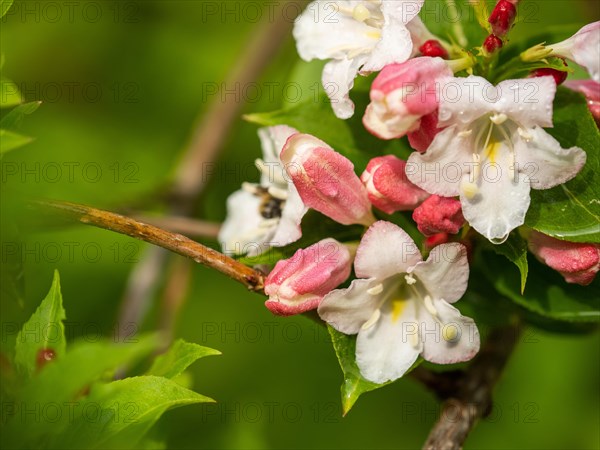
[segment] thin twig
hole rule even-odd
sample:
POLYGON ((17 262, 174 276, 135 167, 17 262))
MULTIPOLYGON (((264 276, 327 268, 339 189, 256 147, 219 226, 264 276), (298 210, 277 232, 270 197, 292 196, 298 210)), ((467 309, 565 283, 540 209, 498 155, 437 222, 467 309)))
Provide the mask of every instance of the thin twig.
POLYGON ((457 380, 457 389, 444 403, 439 419, 432 429, 423 448, 427 450, 457 450, 461 448, 469 433, 477 421, 490 413, 492 406, 492 392, 519 338, 521 329, 519 325, 493 329, 484 345, 463 376, 457 380))
POLYGON ((159 216, 133 215, 132 217, 136 220, 156 226, 172 232, 180 233, 188 236, 217 239, 221 224, 219 223, 199 220, 181 216, 159 216))
POLYGON ((191 259, 201 264, 214 269, 243 284, 251 291, 259 292, 263 291, 264 283, 263 274, 217 251, 203 245, 177 233, 173 233, 151 225, 114 213, 79 204, 56 201, 35 201, 34 204, 50 212, 57 214, 66 219, 101 228, 129 236, 158 246, 175 253, 191 259))

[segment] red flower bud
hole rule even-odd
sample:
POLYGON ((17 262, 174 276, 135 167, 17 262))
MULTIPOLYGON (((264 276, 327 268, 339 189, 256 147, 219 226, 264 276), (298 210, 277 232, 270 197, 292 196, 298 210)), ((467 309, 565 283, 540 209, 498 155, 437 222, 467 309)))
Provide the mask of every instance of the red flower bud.
POLYGON ((433 39, 431 40, 427 40, 424 44, 420 46, 419 51, 423 56, 434 57, 439 57, 443 59, 448 59, 449 55, 447 51, 438 40, 433 39))
MULTIPOLYGON (((549 68, 541 68, 535 70, 531 72, 530 77, 535 77, 552 76, 555 81, 557 86, 565 82, 568 76, 567 72, 549 68)), ((567 66, 567 62, 563 61, 564 66, 567 66)))
POLYGON ((463 225, 465 221, 462 212, 460 201, 453 198, 443 197, 432 195, 415 209, 412 216, 420 232, 427 236, 439 233, 445 233, 456 234, 463 225))
POLYGON ((503 47, 503 41, 499 38, 493 34, 490 34, 486 39, 483 44, 484 51, 488 54, 492 54, 496 52, 498 50, 503 47))
POLYGON ((512 26, 514 22, 517 13, 515 3, 507 0, 499 0, 490 16, 488 22, 492 25, 492 30, 494 35, 502 37, 506 35, 512 26))

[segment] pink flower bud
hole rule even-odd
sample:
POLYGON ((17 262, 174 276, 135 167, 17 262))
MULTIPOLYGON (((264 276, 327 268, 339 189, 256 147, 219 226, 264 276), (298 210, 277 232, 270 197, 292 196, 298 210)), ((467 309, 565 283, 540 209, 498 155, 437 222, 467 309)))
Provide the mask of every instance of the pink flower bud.
POLYGON ((265 280, 265 292, 269 297, 265 304, 268 309, 275 314, 287 316, 301 313, 316 308, 324 296, 348 279, 351 273, 352 255, 348 248, 334 239, 327 238, 305 249, 299 249, 291 258, 279 261, 265 280))
POLYGON ((588 102, 589 109, 595 120, 598 127, 600 128, 600 83, 590 80, 575 80, 565 83, 565 87, 584 94, 588 102))
POLYGON ((506 35, 512 26, 514 22, 517 13, 515 3, 507 0, 499 0, 497 3, 488 20, 492 27, 493 34, 497 36, 502 37, 506 35))
POLYGON ((424 247, 429 250, 430 250, 439 245, 449 242, 450 237, 448 233, 437 233, 427 237, 424 241, 424 247))
POLYGON ((438 107, 440 94, 437 81, 443 77, 451 77, 454 73, 441 58, 418 57, 401 64, 392 64, 385 67, 375 79, 371 87, 370 96, 371 102, 367 107, 363 120, 365 127, 374 135, 383 139, 391 139, 401 137, 418 128, 422 117, 435 111, 438 107))
POLYGON ((419 48, 420 53, 424 56, 431 57, 439 57, 443 59, 448 59, 449 57, 448 52, 437 39, 431 39, 422 44, 419 48))
POLYGON ((534 254, 539 261, 547 265, 560 273, 565 278, 566 282, 584 285, 590 284, 593 280, 596 274, 600 269, 600 248, 599 244, 577 243, 562 241, 538 232, 533 231, 530 236, 528 242, 530 251, 534 254))
POLYGON ((485 52, 489 55, 493 54, 498 50, 503 47, 503 41, 499 38, 493 34, 490 34, 485 40, 483 44, 483 48, 485 52))
POLYGON ((436 195, 432 195, 413 211, 413 219, 417 224, 419 231, 423 234, 427 236, 439 233, 445 233, 456 234, 463 225, 465 221, 462 213, 460 201, 454 198, 442 197, 436 195))
POLYGON ((301 198, 305 205, 318 211, 343 225, 358 224, 369 226, 375 221, 366 190, 355 173, 353 163, 335 151, 328 145, 322 141, 308 134, 295 134, 288 139, 281 153, 281 159, 287 173, 291 178, 301 198))
POLYGON ((366 169, 361 176, 361 180, 364 184, 368 192, 368 198, 375 207, 389 214, 399 211, 412 210, 420 203, 430 195, 410 182, 405 173, 406 162, 392 155, 373 158, 368 164, 366 169))
POLYGON ((409 133, 408 134, 408 139, 412 148, 422 153, 428 149, 437 134, 442 131, 442 128, 438 128, 438 110, 436 110, 430 114, 426 115, 421 118, 420 125, 418 129, 409 133))
MULTIPOLYGON (((568 72, 549 68, 541 68, 535 70, 531 72, 530 77, 535 77, 552 76, 554 79, 557 86, 565 82, 568 76, 568 72)), ((568 64, 563 60, 564 67, 568 64)))

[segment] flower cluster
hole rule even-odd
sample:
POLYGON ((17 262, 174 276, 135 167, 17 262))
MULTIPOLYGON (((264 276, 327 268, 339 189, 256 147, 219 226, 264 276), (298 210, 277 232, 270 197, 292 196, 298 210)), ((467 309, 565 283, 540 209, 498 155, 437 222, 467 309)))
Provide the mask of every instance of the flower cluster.
POLYGON ((301 238, 302 217, 310 208, 343 225, 362 225, 365 230, 360 242, 340 242, 328 237, 276 263, 266 280, 267 307, 275 314, 290 315, 316 309, 320 317, 339 332, 356 336, 356 361, 363 377, 377 384, 397 379, 407 372, 419 356, 430 362, 445 364, 470 360, 479 350, 479 332, 473 321, 453 306, 468 289, 470 248, 478 239, 501 245, 517 227, 528 239, 530 251, 542 262, 560 272, 568 283, 589 284, 600 269, 600 248, 597 244, 569 243, 523 228, 531 202, 531 190, 547 190, 575 178, 586 163, 587 153, 579 147, 566 148, 544 129, 553 126, 553 105, 558 84, 564 82, 570 71, 567 61, 584 67, 592 79, 566 82, 566 86, 587 96, 593 117, 600 123, 600 21, 586 26, 569 39, 553 45, 536 45, 503 65, 497 63, 516 19, 518 0, 499 0, 484 24, 488 37, 477 47, 468 48, 458 37, 450 43, 430 32, 418 16, 424 0, 381 0, 377 1, 313 1, 295 22, 294 33, 300 58, 327 60, 321 77, 336 116, 344 120, 356 113, 350 94, 356 76, 378 72, 371 85, 368 104, 361 119, 367 131, 382 140, 403 140, 414 150, 406 160, 391 154, 373 157, 359 177, 351 161, 319 138, 282 125, 259 130, 265 158, 256 162, 262 174, 261 184, 246 184, 228 200, 229 215, 219 238, 226 252, 258 255, 271 246, 283 247, 301 238), (424 237, 422 251, 394 218, 409 210, 417 229, 424 237), (353 269, 356 278, 347 284, 353 269), (424 261, 421 251, 429 252, 424 261))

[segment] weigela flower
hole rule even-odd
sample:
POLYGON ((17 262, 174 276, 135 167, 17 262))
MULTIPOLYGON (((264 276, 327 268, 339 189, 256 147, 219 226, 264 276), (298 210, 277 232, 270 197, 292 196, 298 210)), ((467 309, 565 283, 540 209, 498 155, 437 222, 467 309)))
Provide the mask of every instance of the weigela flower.
POLYGON ((523 224, 530 202, 530 189, 547 189, 569 181, 581 170, 586 160, 586 153, 576 146, 566 150, 541 127, 552 127, 553 102, 556 86, 552 77, 546 77, 505 81, 495 87, 482 77, 471 76, 449 80, 443 85, 439 115, 439 126, 449 126, 437 135, 425 154, 413 153, 409 158, 406 170, 408 178, 415 184, 430 193, 445 197, 460 196, 463 215, 471 226, 494 243, 503 243, 513 229, 523 224))
POLYGON ((233 193, 227 200, 227 217, 222 226, 218 238, 225 254, 246 254, 251 257, 261 253, 272 247, 284 246, 299 239, 302 234, 300 227, 301 220, 307 210, 293 184, 286 174, 279 158, 279 154, 289 136, 298 132, 293 128, 282 125, 273 127, 259 129, 258 133, 262 144, 263 158, 255 161, 261 173, 261 179, 259 184, 244 183, 242 189, 233 193))
POLYGON ((300 313, 316 308, 324 296, 348 279, 351 273, 352 255, 348 247, 329 237, 305 249, 300 249, 289 259, 279 261, 265 280, 265 292, 269 297, 265 304, 267 308, 276 314, 286 316, 300 313))
POLYGON ((341 224, 347 225, 354 224, 371 225, 375 220, 372 214, 372 208, 365 188, 355 172, 352 162, 335 151, 327 144, 311 135, 298 133, 288 139, 281 153, 281 158, 288 176, 293 182, 301 198, 305 205, 318 211, 341 224))
POLYGON ((586 98, 588 105, 588 107, 599 128, 600 126, 600 83, 590 80, 572 80, 565 83, 566 87, 575 91, 582 93, 586 98))
POLYGON ((410 182, 406 176, 405 172, 406 162, 392 155, 385 156, 373 158, 368 164, 366 169, 361 176, 361 180, 367 189, 369 201, 377 208, 389 214, 399 211, 412 210, 430 195, 410 182))
POLYGON ((464 224, 465 221, 462 213, 460 201, 453 198, 441 197, 436 195, 432 195, 413 211, 413 219, 416 223, 419 230, 422 234, 428 236, 440 233, 445 233, 456 234, 464 224))
POLYGON ((552 51, 552 55, 569 59, 582 66, 586 69, 594 81, 600 82, 600 21, 586 25, 582 28, 573 36, 559 43, 548 46, 552 51))
POLYGON ((406 25, 417 16, 425 0, 340 1, 313 1, 296 20, 293 32, 300 57, 306 61, 314 59, 331 60, 325 65, 322 76, 322 82, 332 102, 333 109, 337 117, 344 119, 351 117, 354 111, 354 105, 348 96, 358 73, 365 74, 381 70, 385 65, 407 61, 414 48, 406 25))
POLYGON ((386 66, 374 80, 370 92, 371 103, 367 107, 363 120, 364 125, 372 134, 383 139, 389 139, 398 138, 418 129, 422 117, 432 113, 438 108, 439 98, 438 80, 445 77, 453 77, 453 72, 442 58, 418 57, 401 64, 394 64, 386 66))
POLYGON ((587 285, 591 283, 600 269, 600 247, 598 244, 569 242, 559 240, 535 231, 533 231, 528 239, 529 248, 539 261, 547 265, 560 273, 568 283, 573 283, 583 285, 587 285))
POLYGON ((477 353, 480 344, 478 331, 472 319, 462 316, 458 310, 451 305, 462 297, 467 287, 469 272, 465 246, 456 243, 439 245, 432 250, 427 260, 423 261, 420 253, 412 239, 400 228, 388 222, 380 221, 371 226, 364 236, 358 248, 354 265, 355 271, 359 279, 354 280, 349 288, 333 291, 324 298, 318 308, 319 315, 335 329, 346 334, 358 334, 356 345, 356 361, 363 377, 372 382, 381 383, 399 378, 413 365, 419 354, 427 361, 442 364, 454 363, 469 360, 477 353))
POLYGON ((410 146, 415 150, 421 152, 425 152, 430 145, 435 137, 442 129, 438 127, 438 109, 433 112, 420 118, 419 128, 416 130, 408 133, 407 135, 410 146))

